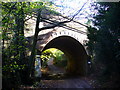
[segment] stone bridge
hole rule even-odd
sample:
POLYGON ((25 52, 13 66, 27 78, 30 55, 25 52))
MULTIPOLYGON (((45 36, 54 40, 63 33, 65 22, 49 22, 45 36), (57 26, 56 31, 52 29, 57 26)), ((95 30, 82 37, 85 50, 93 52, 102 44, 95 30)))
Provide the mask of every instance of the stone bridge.
MULTIPOLYGON (((67 72, 70 74, 85 76, 87 71, 87 51, 85 45, 86 41, 88 40, 87 38, 86 31, 87 29, 85 27, 81 26, 78 24, 79 25, 75 25, 73 26, 77 26, 73 28, 71 23, 74 23, 72 22, 69 23, 65 26, 67 27, 57 27, 53 29, 51 29, 40 31, 37 42, 36 49, 41 52, 42 52, 47 49, 51 48, 55 48, 60 50, 64 52, 68 59, 67 68, 67 72), (79 31, 78 29, 79 27, 79 31)), ((33 23, 31 22, 32 25, 30 26, 36 26, 32 24, 36 24, 34 23, 33 23)), ((27 34, 29 32, 26 32, 26 37, 28 37, 27 34)), ((32 32, 31 31, 32 37, 34 32, 32 32)))

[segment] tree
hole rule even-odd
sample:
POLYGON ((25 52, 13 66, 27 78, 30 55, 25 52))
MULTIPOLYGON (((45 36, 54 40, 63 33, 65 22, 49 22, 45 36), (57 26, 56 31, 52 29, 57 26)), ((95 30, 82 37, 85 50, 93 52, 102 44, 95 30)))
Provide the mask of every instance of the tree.
MULTIPOLYGON (((35 58, 34 60, 35 56, 35 50, 38 36, 38 33, 43 30, 49 29, 57 27, 61 27, 65 25, 65 23, 67 23, 73 21, 76 16, 81 12, 83 8, 86 4, 88 2, 85 2, 81 8, 71 17, 73 18, 64 17, 65 20, 61 21, 56 21, 58 20, 54 21, 53 21, 47 18, 42 18, 41 13, 41 9, 38 10, 36 24, 35 32, 33 40, 33 44, 30 57, 29 61, 30 61, 29 67, 30 75, 35 75, 31 73, 34 71, 34 64, 35 60, 34 62, 35 58), (51 22, 49 23, 53 25, 42 27, 43 28, 39 28, 39 25, 40 21, 45 21, 46 23, 45 19, 46 19, 51 22)), ((80 24, 84 26, 89 27, 83 24, 79 23, 80 24)), ((56 13, 56 14, 60 15, 57 13, 56 13)))
POLYGON ((105 76, 109 78, 111 78, 109 77, 115 78, 114 76, 115 72, 119 77, 119 74, 120 70, 118 69, 120 66, 119 60, 120 60, 119 52, 120 48, 119 40, 118 40, 120 36, 120 27, 119 29, 120 25, 120 20, 118 19, 120 14, 120 3, 109 3, 111 2, 106 3, 100 2, 102 3, 97 3, 95 6, 95 7, 98 11, 98 13, 92 18, 94 18, 93 22, 94 26, 94 29, 90 28, 89 31, 89 32, 88 36, 90 41, 89 40, 89 44, 88 42, 90 48, 92 48, 92 55, 96 55, 94 57, 96 60, 96 62, 101 62, 105 66, 103 74, 104 74, 104 78, 105 76))
MULTIPOLYGON (((17 82, 18 80, 18 84, 20 84, 22 79, 20 78, 22 78, 20 74, 22 69, 23 71, 26 69, 29 75, 30 76, 33 70, 34 66, 35 49, 37 40, 38 34, 41 30, 51 29, 52 28, 65 26, 65 22, 66 23, 73 21, 75 22, 74 19, 82 10, 84 6, 85 6, 87 2, 84 4, 83 5, 71 18, 65 17, 58 13, 50 9, 49 6, 53 5, 52 4, 51 2, 46 2, 42 1, 40 2, 2 2, 2 16, 3 14, 2 20, 3 26, 2 24, 3 34, 2 32, 3 38, 3 62, 3 76, 5 76, 4 80, 5 79, 6 80, 5 84, 10 76, 10 80, 11 79, 9 83, 11 84, 11 83, 15 78, 17 82), (30 57, 29 60, 25 57, 26 45, 26 41, 24 35, 25 22, 31 18, 33 17, 37 17, 36 23, 35 36, 34 34, 33 44, 30 57), (58 15, 62 16, 64 19, 63 21, 51 20, 48 18, 43 18, 41 14, 41 12, 44 8, 49 10, 58 15), (52 25, 40 28, 39 27, 39 23, 42 21, 48 22, 52 25), (27 16, 29 16, 31 17, 26 19, 27 16)), ((87 27, 87 26, 83 24, 78 22, 80 24, 87 27)))
POLYGON ((25 79, 23 76, 23 71, 28 67, 27 63, 28 61, 26 56, 25 58, 26 48, 26 41, 24 35, 24 23, 29 19, 32 17, 34 17, 37 9, 40 8, 38 9, 45 7, 46 4, 43 2, 38 2, 34 3, 30 2, 2 2, 2 30, 3 28, 2 37, 2 41, 3 45, 2 49, 3 63, 3 88, 5 84, 6 86, 6 82, 9 82, 9 84, 7 84, 6 88, 11 88, 11 85, 18 85, 24 82, 27 77, 25 79), (26 19, 26 18, 29 14, 30 18, 26 19))

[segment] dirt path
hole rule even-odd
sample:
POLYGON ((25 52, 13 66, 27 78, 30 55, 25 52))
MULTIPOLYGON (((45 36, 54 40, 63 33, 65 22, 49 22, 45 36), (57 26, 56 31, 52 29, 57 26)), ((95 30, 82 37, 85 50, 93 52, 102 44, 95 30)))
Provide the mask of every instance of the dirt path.
POLYGON ((50 65, 48 66, 50 70, 49 73, 53 76, 47 80, 42 80, 43 84, 44 82, 45 87, 50 88, 92 88, 90 85, 85 79, 78 77, 75 78, 71 77, 67 78, 69 77, 64 78, 66 77, 62 78, 61 77, 61 73, 64 73, 64 71, 57 67, 53 65, 50 65), (54 77, 54 78, 59 76, 60 74, 60 78, 57 78, 57 80, 55 79, 56 80, 51 79, 54 77))
POLYGON ((48 62, 49 74, 53 75, 52 77, 46 80, 47 79, 42 80, 42 81, 47 88, 92 88, 88 82, 84 79, 79 77, 71 77, 67 78, 69 77, 63 78, 57 78, 57 80, 56 79, 53 80, 52 78, 54 77, 55 78, 57 76, 58 77, 60 74, 60 77, 62 72, 64 75, 65 71, 66 70, 60 69, 62 68, 56 67, 57 66, 53 65, 52 60, 48 62), (56 74, 56 76, 54 76, 54 74, 56 74))
POLYGON ((48 68, 49 68, 49 72, 52 74, 65 73, 65 69, 58 67, 57 67, 54 65, 49 65, 48 68))
POLYGON ((87 81, 86 83, 86 81, 79 78, 73 78, 71 79, 56 80, 44 80, 42 81, 47 88, 92 88, 88 83, 87 81))
POLYGON ((53 64, 53 59, 51 59, 46 63, 48 64, 49 72, 50 73, 52 74, 65 73, 65 69, 63 68, 58 67, 53 64))

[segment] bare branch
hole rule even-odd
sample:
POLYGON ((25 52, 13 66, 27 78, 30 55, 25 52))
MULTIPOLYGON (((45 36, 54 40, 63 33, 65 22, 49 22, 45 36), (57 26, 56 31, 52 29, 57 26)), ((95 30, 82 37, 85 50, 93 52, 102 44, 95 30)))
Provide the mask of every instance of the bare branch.
POLYGON ((56 28, 54 27, 60 26, 65 23, 71 22, 69 21, 62 21, 64 22, 59 22, 51 26, 43 27, 44 28, 39 28, 39 31, 47 29, 56 28))
POLYGON ((75 17, 76 16, 79 14, 87 3, 87 0, 83 5, 76 13, 77 14, 74 14, 71 20, 73 20, 75 17))
MULTIPOLYGON (((68 26, 65 24, 64 25, 60 25, 60 27, 66 28, 66 29, 74 31, 79 33, 86 34, 86 32, 82 31, 72 27, 68 26)), ((45 19, 47 20, 42 20, 47 23, 54 24, 56 23, 56 21, 45 19)))
MULTIPOLYGON (((69 21, 60 22, 52 20, 46 18, 42 18, 42 21, 52 24, 53 24, 53 26, 49 26, 41 28, 39 29, 42 30, 58 27, 56 26, 64 27, 62 26, 67 26, 68 27, 68 26, 63 23, 71 22, 70 21, 72 20, 67 17, 61 16, 64 18, 68 19, 69 21), (56 25, 56 23, 57 23, 57 24, 56 25), (61 24, 61 25, 60 26, 60 24, 61 24), (63 25, 63 24, 64 24, 65 25, 63 25)), ((79 22, 73 20, 73 22, 77 23, 88 28, 89 26, 83 24, 79 22)), ((69 27, 69 28, 73 28, 71 27, 69 27)))
MULTIPOLYGON (((74 20, 72 20, 74 22, 79 24, 88 28, 89 26, 86 25, 74 20)), ((69 18, 65 16, 61 16, 63 15, 60 16, 66 19, 71 20, 70 18, 69 18)))
MULTIPOLYGON (((73 15, 73 17, 71 19, 67 17, 63 17, 67 19, 69 19, 67 21, 58 22, 57 24, 54 20, 55 24, 54 23, 52 23, 53 25, 52 26, 42 27, 42 28, 39 28, 39 31, 41 31, 41 30, 45 30, 45 29, 51 29, 51 28, 54 28, 58 26, 60 26, 63 25, 64 23, 67 23, 73 21, 74 18, 75 18, 75 16, 77 16, 82 10, 87 3, 87 2, 84 3, 83 6, 76 12, 76 14, 73 15)), ((79 23, 81 25, 86 27, 89 27, 79 22, 76 22, 79 23)), ((76 21, 74 21, 75 23, 76 21)), ((52 20, 51 20, 53 22, 52 20)), ((61 15, 62 16, 62 15, 61 15)), ((45 18, 44 18, 45 19, 45 18)), ((48 19, 47 20, 48 20, 48 19)), ((50 21, 50 20, 49 20, 50 21)))

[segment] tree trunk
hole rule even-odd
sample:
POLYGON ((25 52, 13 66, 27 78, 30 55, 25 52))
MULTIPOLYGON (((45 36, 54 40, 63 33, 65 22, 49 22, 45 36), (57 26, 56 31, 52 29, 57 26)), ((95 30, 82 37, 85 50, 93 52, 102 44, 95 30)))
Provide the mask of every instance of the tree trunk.
POLYGON ((35 58, 35 52, 37 40, 39 31, 39 28, 40 16, 41 11, 39 9, 38 14, 36 24, 35 32, 33 42, 31 53, 29 60, 30 64, 29 62, 29 66, 30 76, 32 75, 33 77, 34 75, 33 71, 34 73, 34 68, 35 58))

